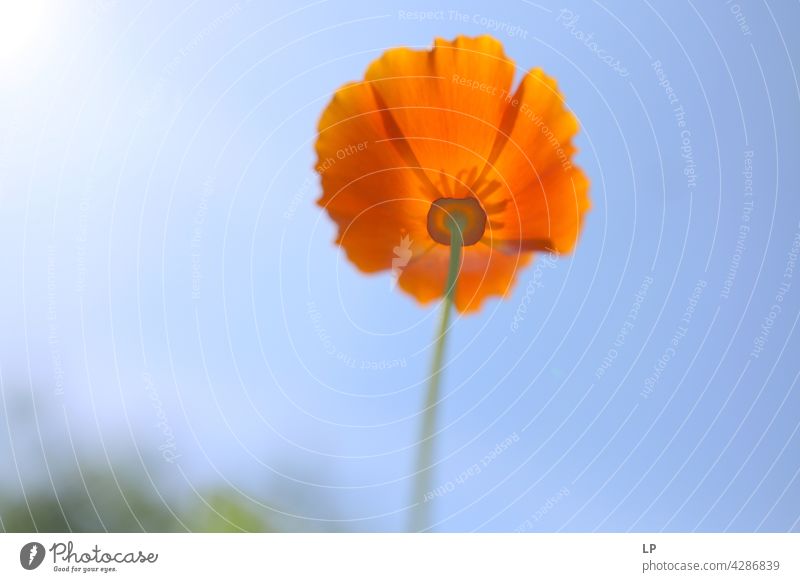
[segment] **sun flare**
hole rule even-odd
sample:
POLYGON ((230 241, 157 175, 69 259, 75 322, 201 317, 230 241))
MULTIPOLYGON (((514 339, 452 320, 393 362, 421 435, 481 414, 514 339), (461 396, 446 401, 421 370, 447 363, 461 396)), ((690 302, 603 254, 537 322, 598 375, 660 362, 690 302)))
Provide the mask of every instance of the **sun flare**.
POLYGON ((43 39, 46 19, 44 3, 39 0, 0 0, 0 61, 3 65, 12 64, 23 64, 37 43, 43 39))

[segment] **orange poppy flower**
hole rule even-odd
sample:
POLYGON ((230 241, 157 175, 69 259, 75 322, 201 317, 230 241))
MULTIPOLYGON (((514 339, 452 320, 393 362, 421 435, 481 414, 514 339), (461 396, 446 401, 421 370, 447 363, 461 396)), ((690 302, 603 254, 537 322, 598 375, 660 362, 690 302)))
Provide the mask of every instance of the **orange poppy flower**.
POLYGON ((514 91, 515 63, 506 56, 501 43, 488 35, 475 38, 460 36, 451 42, 436 38, 433 50, 390 49, 368 67, 364 81, 347 84, 338 90, 320 118, 316 148, 323 192, 318 202, 338 225, 337 242, 361 271, 371 273, 392 269, 399 286, 423 304, 443 296, 450 255, 448 217, 458 217, 464 244, 454 303, 460 312, 477 311, 486 297, 507 295, 519 269, 528 264, 536 251, 567 253, 575 246, 585 212, 589 209, 588 178, 570 161, 576 150, 571 141, 579 127, 576 117, 566 108, 555 81, 538 69, 528 72, 514 91))

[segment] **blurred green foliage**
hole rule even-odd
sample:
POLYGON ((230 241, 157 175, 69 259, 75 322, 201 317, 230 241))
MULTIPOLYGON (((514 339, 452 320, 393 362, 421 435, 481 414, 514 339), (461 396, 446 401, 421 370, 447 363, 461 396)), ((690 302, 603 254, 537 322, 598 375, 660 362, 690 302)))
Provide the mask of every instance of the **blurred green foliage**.
POLYGON ((25 495, 12 496, 0 492, 0 527, 7 532, 172 532, 191 531, 214 532, 264 532, 277 531, 264 509, 243 498, 240 493, 218 488, 191 496, 188 500, 175 495, 167 497, 132 479, 88 474, 57 493, 41 490, 25 495))

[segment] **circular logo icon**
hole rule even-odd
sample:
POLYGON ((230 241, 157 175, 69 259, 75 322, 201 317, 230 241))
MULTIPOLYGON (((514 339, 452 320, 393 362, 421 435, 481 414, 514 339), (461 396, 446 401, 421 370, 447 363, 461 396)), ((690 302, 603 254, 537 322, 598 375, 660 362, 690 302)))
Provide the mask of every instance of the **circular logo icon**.
POLYGON ((37 542, 30 542, 23 546, 20 552, 20 562, 23 568, 27 570, 32 570, 41 565, 45 557, 45 549, 43 545, 37 542))

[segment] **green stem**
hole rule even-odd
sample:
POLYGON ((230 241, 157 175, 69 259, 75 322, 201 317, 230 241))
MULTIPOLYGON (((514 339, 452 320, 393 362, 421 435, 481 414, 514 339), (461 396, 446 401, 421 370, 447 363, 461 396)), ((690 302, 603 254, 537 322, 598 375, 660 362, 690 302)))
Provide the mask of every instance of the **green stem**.
POLYGON ((461 225, 453 218, 450 230, 451 232, 450 258, 440 321, 425 401, 422 423, 417 465, 417 471, 411 510, 409 531, 416 532, 425 530, 429 524, 429 500, 425 496, 432 490, 432 473, 434 457, 434 443, 436 420, 436 408, 439 398, 442 370, 447 336, 460 266, 463 244, 461 225))

